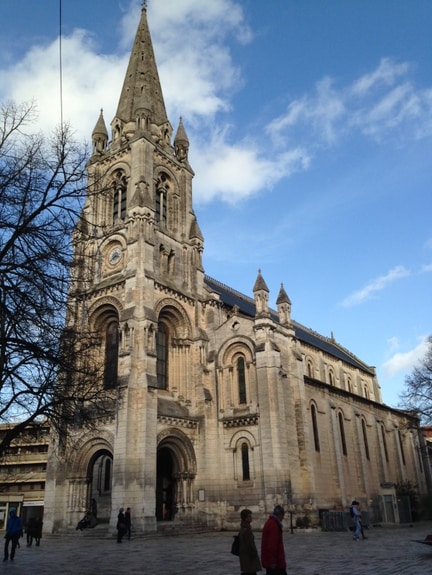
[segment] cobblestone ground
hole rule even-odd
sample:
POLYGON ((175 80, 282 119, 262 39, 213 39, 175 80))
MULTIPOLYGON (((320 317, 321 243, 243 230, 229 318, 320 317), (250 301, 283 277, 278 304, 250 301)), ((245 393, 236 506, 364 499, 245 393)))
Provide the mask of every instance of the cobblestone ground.
MULTIPOLYGON (((228 532, 140 537, 117 544, 116 539, 90 532, 76 532, 62 536, 44 536, 40 547, 26 548, 24 538, 13 562, 9 561, 0 564, 0 571, 22 575, 135 575, 153 574, 162 575, 240 575, 238 559, 229 553, 233 534, 228 532)), ((284 535, 289 575, 430 575, 432 571, 432 546, 417 543, 413 540, 424 540, 427 534, 432 534, 432 522, 406 526, 399 526, 392 528, 374 528, 367 531, 368 540, 353 542, 350 532, 334 533, 316 531, 291 533, 287 530, 284 535)), ((255 532, 256 542, 260 545, 260 532, 255 532)))

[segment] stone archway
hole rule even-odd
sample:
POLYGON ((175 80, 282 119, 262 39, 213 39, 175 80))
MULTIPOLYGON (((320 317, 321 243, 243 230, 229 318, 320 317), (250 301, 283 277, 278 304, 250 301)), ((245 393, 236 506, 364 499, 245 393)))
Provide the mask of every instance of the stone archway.
POLYGON ((183 517, 191 514, 193 507, 193 481, 196 474, 196 461, 192 443, 180 430, 171 430, 159 438, 157 453, 156 503, 156 521, 170 521, 176 518, 177 513, 181 512, 183 517))
POLYGON ((88 479, 88 491, 87 498, 88 502, 87 509, 91 511, 98 523, 108 523, 110 519, 111 511, 112 476, 113 464, 112 454, 108 451, 103 449, 96 452, 92 457, 89 463, 87 475, 88 479))

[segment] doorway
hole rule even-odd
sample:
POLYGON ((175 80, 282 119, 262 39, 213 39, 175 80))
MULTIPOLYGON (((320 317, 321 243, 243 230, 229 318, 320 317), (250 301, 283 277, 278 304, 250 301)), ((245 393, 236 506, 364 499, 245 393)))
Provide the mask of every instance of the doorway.
POLYGON ((175 497, 176 489, 176 481, 173 475, 174 471, 173 452, 167 447, 163 447, 157 451, 157 474, 156 497, 156 517, 157 521, 170 521, 174 519, 176 507, 175 497))

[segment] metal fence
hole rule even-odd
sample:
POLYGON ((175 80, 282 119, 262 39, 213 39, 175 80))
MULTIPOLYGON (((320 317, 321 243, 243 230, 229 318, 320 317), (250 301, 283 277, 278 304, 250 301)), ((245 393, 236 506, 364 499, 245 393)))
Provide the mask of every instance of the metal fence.
MULTIPOLYGON (((325 531, 345 531, 349 530, 353 523, 349 512, 343 511, 338 511, 320 510, 320 518, 322 529, 325 531)), ((365 528, 369 525, 369 517, 367 512, 362 512, 362 523, 365 528)))

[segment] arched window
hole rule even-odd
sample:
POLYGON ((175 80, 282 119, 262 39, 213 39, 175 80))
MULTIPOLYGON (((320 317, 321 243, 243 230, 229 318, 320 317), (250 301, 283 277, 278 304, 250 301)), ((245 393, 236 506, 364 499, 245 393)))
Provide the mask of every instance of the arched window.
POLYGON ((352 393, 352 386, 351 379, 349 376, 347 379, 347 388, 350 393, 352 393))
POLYGON ((117 321, 111 321, 107 326, 105 332, 105 351, 104 374, 104 384, 105 388, 112 388, 117 385, 118 369, 119 334, 117 321))
POLYGON ((340 437, 343 455, 347 456, 347 450, 344 426, 343 416, 341 412, 339 412, 338 419, 339 423, 340 437))
POLYGON ((243 443, 241 447, 242 465, 242 477, 243 481, 249 481, 250 479, 249 453, 249 448, 247 444, 248 443, 243 443))
POLYGON ((369 390, 367 384, 364 384, 364 397, 367 399, 369 399, 369 390))
POLYGON ((120 220, 124 220, 126 217, 127 201, 127 197, 126 178, 123 172, 119 170, 116 174, 113 183, 113 224, 120 220))
POLYGON ((369 449, 367 436, 367 432, 366 425, 364 419, 361 420, 363 438, 365 451, 366 456, 369 461, 370 458, 369 449))
POLYGON ((383 425, 381 425, 381 433, 385 458, 387 462, 389 461, 388 452, 385 434, 385 430, 383 425))
POLYGON ((156 339, 157 370, 157 387, 160 389, 167 389, 168 383, 167 379, 168 371, 168 333, 165 324, 159 321, 158 328, 156 339))
POLYGON ((319 432, 318 431, 317 413, 315 404, 313 402, 311 405, 311 414, 313 433, 314 439, 315 451, 320 452, 319 432))
POLYGON ((312 378, 314 377, 313 366, 311 361, 308 361, 307 364, 307 373, 310 378, 312 378))
POLYGON ((246 395, 246 390, 245 367, 245 362, 244 357, 239 357, 237 361, 237 379, 239 399, 239 404, 244 404, 247 402, 246 395))
POLYGON ((329 377, 329 384, 332 386, 334 386, 334 374, 332 370, 330 368, 328 373, 329 377))
POLYGON ((107 458, 105 462, 103 477, 103 491, 108 493, 111 489, 111 459, 107 458))
POLYGON ((161 173, 157 181, 156 187, 155 198, 155 209, 156 221, 161 224, 166 225, 167 217, 167 197, 169 186, 169 179, 166 173, 161 173))

